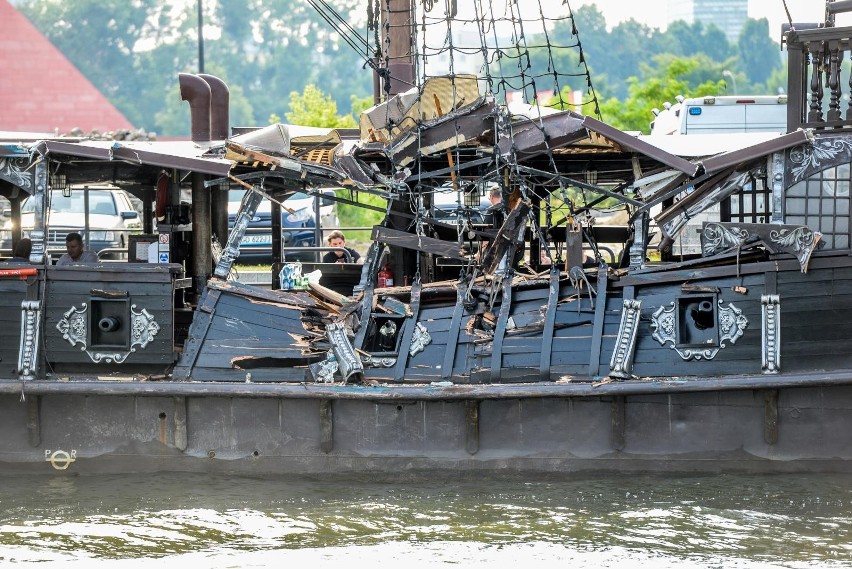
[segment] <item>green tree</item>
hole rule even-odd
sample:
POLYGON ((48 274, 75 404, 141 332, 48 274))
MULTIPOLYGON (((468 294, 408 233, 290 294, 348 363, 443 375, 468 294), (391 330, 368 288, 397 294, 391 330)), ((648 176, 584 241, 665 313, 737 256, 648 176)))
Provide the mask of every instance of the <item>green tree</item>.
MULTIPOLYGON (((83 74, 91 82, 135 125, 150 129, 154 126, 146 115, 144 95, 151 81, 158 82, 157 71, 139 65, 148 58, 140 58, 139 54, 146 40, 169 35, 175 31, 175 22, 157 17, 158 11, 165 9, 161 0, 141 0, 130 2, 123 0, 26 0, 17 7, 83 74)), ((155 104, 162 103, 162 84, 158 96, 155 104)))
POLYGON ((738 41, 738 45, 740 68, 748 77, 751 83, 766 83, 773 71, 782 67, 782 63, 778 46, 769 36, 768 20, 763 18, 758 20, 750 19, 746 21, 738 41))
POLYGON ((658 56, 654 60, 658 67, 642 64, 641 69, 641 78, 633 76, 628 79, 628 97, 623 101, 611 97, 601 105, 602 112, 608 123, 623 130, 633 130, 648 133, 650 129, 650 122, 653 118, 652 109, 661 107, 664 101, 673 102, 678 95, 687 96, 713 95, 720 94, 724 88, 724 81, 712 79, 722 75, 718 64, 713 64, 706 55, 702 54, 689 58, 679 58, 672 56, 658 56))
POLYGON ((331 97, 326 95, 313 84, 307 84, 301 94, 293 90, 290 94, 290 111, 285 114, 289 123, 307 126, 342 128, 351 128, 356 126, 351 115, 337 116, 337 104, 331 97))
MULTIPOLYGON (((199 72, 196 3, 157 0, 22 0, 19 9, 135 125, 168 136, 189 135, 189 110, 176 93, 178 72, 199 72)), ((307 2, 288 0, 232 0, 203 3, 205 30, 205 71, 225 80, 231 92, 231 124, 251 125, 285 107, 290 91, 301 91, 309 82, 332 94, 339 107, 351 105, 351 96, 367 97, 372 91, 372 72, 363 69, 364 57, 347 46, 307 2)), ((358 0, 338 0, 333 5, 350 23, 364 20, 358 0)))
MULTIPOLYGON (((232 82, 242 86, 257 118, 281 113, 291 92, 303 90, 309 83, 330 94, 340 108, 350 105, 350 95, 368 96, 372 89, 372 73, 363 68, 363 56, 344 44, 340 38, 308 3, 291 0, 231 0, 216 2, 210 22, 222 28, 219 38, 209 44, 211 58, 224 60, 232 82)), ((366 12, 360 16, 361 3, 357 0, 336 0, 334 9, 350 22, 365 20, 366 12)))
POLYGON ((699 21, 689 24, 683 21, 677 21, 672 23, 660 37, 660 44, 666 52, 676 55, 692 56, 701 53, 708 55, 712 60, 721 61, 734 56, 734 51, 723 32, 712 23, 706 27, 699 21))

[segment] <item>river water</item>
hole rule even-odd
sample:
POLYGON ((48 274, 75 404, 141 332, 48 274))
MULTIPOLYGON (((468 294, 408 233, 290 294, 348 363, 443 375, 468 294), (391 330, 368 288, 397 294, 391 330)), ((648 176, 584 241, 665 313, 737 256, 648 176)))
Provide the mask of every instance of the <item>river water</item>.
POLYGON ((455 566, 467 567, 686 568, 852 567, 852 475, 567 475, 561 480, 492 479, 393 481, 342 479, 267 479, 190 474, 160 474, 140 476, 62 476, 0 478, 0 566, 77 567, 326 567, 363 566, 400 568, 455 566))

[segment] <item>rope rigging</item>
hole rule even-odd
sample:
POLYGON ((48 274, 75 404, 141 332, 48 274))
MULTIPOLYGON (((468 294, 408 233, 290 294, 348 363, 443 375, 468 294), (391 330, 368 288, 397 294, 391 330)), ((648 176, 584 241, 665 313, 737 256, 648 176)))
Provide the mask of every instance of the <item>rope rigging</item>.
MULTIPOLYGON (((435 228, 417 220, 432 215, 435 196, 454 192, 458 247, 471 249, 480 205, 474 194, 484 197, 494 183, 502 190, 504 205, 519 199, 538 206, 530 209, 527 223, 546 257, 561 262, 563 251, 562 243, 550 244, 552 222, 576 226, 589 202, 584 186, 574 186, 570 177, 561 175, 542 118, 552 110, 590 110, 601 120, 599 104, 571 5, 565 0, 559 8, 544 7, 542 1, 523 0, 523 14, 518 0, 474 0, 462 3, 455 0, 366 0, 366 34, 361 34, 331 7, 328 0, 308 0, 349 46, 356 50, 378 75, 376 95, 386 101, 410 87, 421 88, 411 112, 400 111, 397 105, 384 105, 383 134, 375 139, 390 144, 400 133, 415 132, 415 159, 399 164, 395 152, 386 155, 392 171, 399 173, 399 180, 416 179, 416 183, 395 185, 395 197, 407 214, 407 230, 419 235, 435 234, 435 228), (449 168, 447 176, 435 176, 436 161, 445 151, 435 153, 422 137, 425 131, 443 121, 450 121, 456 133, 461 133, 459 108, 472 103, 460 83, 462 77, 474 77, 480 95, 497 103, 493 118, 494 141, 489 165, 461 171, 467 153, 463 137, 448 141, 444 161, 437 169, 449 168), (540 132, 544 147, 535 172, 518 167, 526 159, 512 143, 507 149, 499 147, 499 140, 514 141, 519 121, 540 132), (448 78, 441 100, 422 89, 431 80, 448 78), (577 193, 578 204, 568 197, 568 188, 577 193), (400 70, 407 66, 412 70, 409 76, 400 70)), ((601 255, 589 238, 597 261, 601 255)), ((469 272, 476 274, 476 267, 468 267, 469 272)))

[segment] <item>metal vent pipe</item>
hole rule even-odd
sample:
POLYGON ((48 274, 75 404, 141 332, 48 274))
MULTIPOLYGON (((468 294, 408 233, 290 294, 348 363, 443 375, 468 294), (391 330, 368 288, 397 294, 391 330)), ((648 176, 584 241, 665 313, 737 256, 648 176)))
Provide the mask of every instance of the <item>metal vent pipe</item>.
POLYGON ((179 80, 181 100, 189 102, 191 115, 191 141, 198 143, 209 142, 211 138, 211 101, 212 97, 210 85, 203 79, 196 75, 185 73, 179 73, 179 80))
POLYGON ((229 134, 229 90, 225 82, 219 78, 215 76, 207 74, 197 74, 202 79, 209 85, 211 93, 210 128, 210 135, 212 140, 224 140, 228 138, 229 134))

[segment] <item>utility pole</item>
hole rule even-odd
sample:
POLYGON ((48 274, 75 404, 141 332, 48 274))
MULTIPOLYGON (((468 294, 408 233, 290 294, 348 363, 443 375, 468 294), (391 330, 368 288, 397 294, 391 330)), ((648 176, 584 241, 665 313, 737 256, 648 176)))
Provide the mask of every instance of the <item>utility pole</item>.
POLYGON ((199 73, 204 73, 204 50, 203 25, 202 0, 197 0, 197 25, 198 59, 198 63, 199 73))

